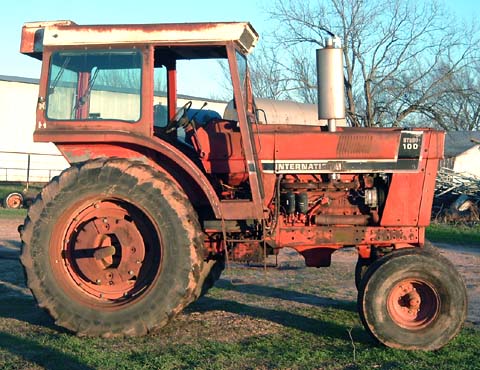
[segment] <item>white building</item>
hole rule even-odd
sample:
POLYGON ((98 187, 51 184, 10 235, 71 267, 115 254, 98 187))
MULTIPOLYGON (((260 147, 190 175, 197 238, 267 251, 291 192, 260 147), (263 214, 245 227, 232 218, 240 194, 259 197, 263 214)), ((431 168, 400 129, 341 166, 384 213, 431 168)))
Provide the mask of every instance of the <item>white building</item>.
POLYGON ((445 148, 445 158, 440 165, 457 172, 476 176, 480 178, 480 132, 474 131, 451 131, 446 133, 445 148))
POLYGON ((0 76, 0 181, 18 181, 27 182, 27 177, 30 182, 45 182, 69 165, 52 143, 33 143, 33 132, 36 119, 36 106, 38 95, 38 80, 34 79, 6 76, 0 76), (30 162, 30 171, 27 170, 30 162))

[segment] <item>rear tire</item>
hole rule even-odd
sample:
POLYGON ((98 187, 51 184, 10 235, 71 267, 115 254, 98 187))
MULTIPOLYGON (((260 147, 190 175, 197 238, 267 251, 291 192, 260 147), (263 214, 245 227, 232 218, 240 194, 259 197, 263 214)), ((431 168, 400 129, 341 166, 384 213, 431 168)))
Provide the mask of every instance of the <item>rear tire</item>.
POLYGON ((367 331, 376 339, 385 345, 394 348, 414 350, 435 350, 441 348, 458 334, 466 317, 467 303, 466 289, 463 280, 451 262, 433 250, 427 249, 414 248, 390 253, 374 262, 368 269, 366 274, 361 283, 358 296, 358 308, 361 319, 367 331))
POLYGON ((22 234, 23 245, 21 258, 27 277, 28 285, 39 305, 47 310, 58 324, 80 335, 99 336, 139 336, 155 330, 165 325, 186 306, 198 297, 197 286, 203 266, 203 243, 196 215, 185 194, 166 176, 141 163, 117 159, 100 159, 73 166, 51 181, 42 191, 30 208, 22 234))

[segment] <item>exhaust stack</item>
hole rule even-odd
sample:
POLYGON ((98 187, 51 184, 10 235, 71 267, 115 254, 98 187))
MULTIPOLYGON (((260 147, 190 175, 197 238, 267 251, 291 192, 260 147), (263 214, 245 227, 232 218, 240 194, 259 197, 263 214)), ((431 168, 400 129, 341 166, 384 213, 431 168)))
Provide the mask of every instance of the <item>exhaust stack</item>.
POLYGON ((344 75, 343 70, 343 51, 338 37, 333 38, 326 38, 325 47, 317 50, 317 77, 318 99, 318 118, 327 120, 328 124, 328 129, 331 133, 336 131, 336 120, 345 119, 344 75))

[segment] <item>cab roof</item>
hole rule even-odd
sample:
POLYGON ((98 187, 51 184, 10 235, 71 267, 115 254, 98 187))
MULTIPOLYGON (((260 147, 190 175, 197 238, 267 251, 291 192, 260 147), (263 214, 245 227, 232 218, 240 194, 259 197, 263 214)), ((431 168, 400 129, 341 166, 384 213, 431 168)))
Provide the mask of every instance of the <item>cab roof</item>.
POLYGON ((70 20, 60 21, 30 22, 24 24, 22 31, 22 36, 20 52, 42 60, 43 46, 56 46, 123 45, 152 44, 177 46, 223 44, 232 41, 246 54, 252 51, 258 40, 258 34, 249 22, 186 23, 148 24, 109 25, 79 25, 70 20))

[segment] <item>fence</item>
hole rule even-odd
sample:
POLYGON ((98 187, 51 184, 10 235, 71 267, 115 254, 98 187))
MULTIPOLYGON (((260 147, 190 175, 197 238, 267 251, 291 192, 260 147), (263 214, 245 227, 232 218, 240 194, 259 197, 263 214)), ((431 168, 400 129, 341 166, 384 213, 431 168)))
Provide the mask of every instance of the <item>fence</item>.
POLYGON ((62 155, 56 154, 32 153, 21 152, 0 151, 0 181, 5 182, 19 182, 26 183, 27 188, 30 183, 37 183, 48 182, 51 178, 55 176, 68 166, 68 164, 62 155))

